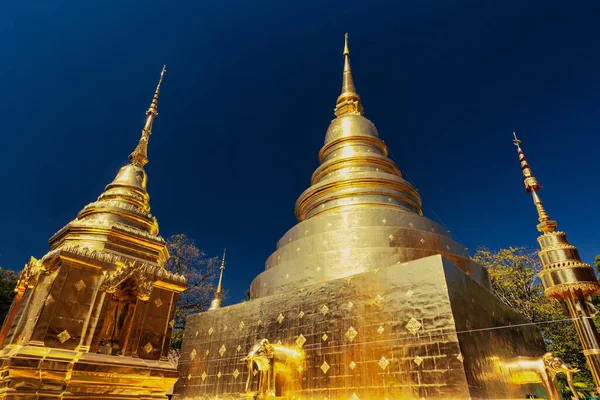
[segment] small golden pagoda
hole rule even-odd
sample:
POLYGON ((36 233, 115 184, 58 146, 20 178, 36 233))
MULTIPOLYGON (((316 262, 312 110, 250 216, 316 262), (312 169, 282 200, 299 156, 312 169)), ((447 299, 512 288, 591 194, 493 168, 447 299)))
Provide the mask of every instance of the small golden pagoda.
POLYGON ((179 366, 181 377, 173 390, 177 399, 262 399, 271 398, 328 400, 346 399, 522 399, 529 395, 561 399, 551 382, 557 372, 572 373, 558 358, 546 353, 541 333, 493 295, 486 270, 471 260, 466 249, 452 239, 446 229, 422 215, 421 198, 413 186, 405 180, 396 164, 387 157, 388 151, 373 123, 364 117, 364 109, 353 80, 346 35, 342 89, 319 156, 320 165, 313 174, 310 187, 301 194, 294 208, 298 223, 280 238, 275 251, 266 261, 265 270, 252 281, 249 301, 192 315, 187 319, 179 366))
POLYGON ((543 267, 539 275, 547 297, 560 302, 567 314, 573 321, 597 390, 600 391, 600 336, 592 318, 597 312, 592 302, 591 296, 600 293, 600 285, 592 267, 588 264, 582 262, 577 248, 569 243, 565 232, 556 231, 558 225, 548 215, 538 194, 540 186, 528 163, 520 146, 521 142, 513 131, 514 138, 513 142, 517 148, 525 185, 526 192, 531 194, 538 214, 537 230, 543 234, 537 239, 540 247, 539 256, 543 267))
POLYGON ((157 109, 160 87, 165 72, 163 68, 139 143, 129 157, 130 163, 122 168, 96 201, 85 206, 73 220, 50 238, 50 251, 38 261, 32 257, 20 276, 14 301, 0 332, 0 399, 163 399, 178 377, 175 367, 166 361, 177 298, 186 287, 185 278, 165 271, 164 264, 169 256, 165 242, 159 234, 157 219, 150 213, 149 196, 146 188, 147 176, 143 166, 148 162, 147 147, 157 109))

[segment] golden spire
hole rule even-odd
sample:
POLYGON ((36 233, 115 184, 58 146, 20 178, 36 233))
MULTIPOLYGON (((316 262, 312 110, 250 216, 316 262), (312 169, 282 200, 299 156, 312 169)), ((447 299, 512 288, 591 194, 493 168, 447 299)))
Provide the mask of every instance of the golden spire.
POLYGON ((540 186, 531 170, 529 165, 520 146, 521 141, 517 137, 515 132, 513 132, 514 138, 513 143, 517 148, 522 171, 524 176, 525 189, 527 193, 531 193, 538 213, 538 219, 540 223, 537 227, 540 232, 552 232, 557 228, 557 223, 551 220, 547 214, 542 204, 542 201, 537 193, 540 189, 540 186))
POLYGON ((215 296, 210 305, 209 310, 213 310, 222 307, 222 301, 223 293, 222 284, 223 272, 225 268, 226 249, 225 247, 224 252, 222 259, 220 270, 220 275, 218 284, 217 288, 215 292, 215 296))
POLYGON ((152 124, 154 119, 158 114, 157 107, 160 88, 166 69, 166 65, 164 65, 160 75, 159 81, 152 101, 150 107, 146 112, 147 118, 143 129, 141 138, 136 148, 129 156, 131 164, 141 167, 148 163, 147 152, 148 141, 152 131, 152 124))
POLYGON ((343 54, 344 56, 344 64, 342 88, 342 94, 338 97, 336 106, 334 112, 337 117, 350 113, 363 115, 364 110, 361 103, 360 97, 356 91, 351 72, 350 61, 350 53, 348 43, 348 32, 345 35, 345 42, 343 54))

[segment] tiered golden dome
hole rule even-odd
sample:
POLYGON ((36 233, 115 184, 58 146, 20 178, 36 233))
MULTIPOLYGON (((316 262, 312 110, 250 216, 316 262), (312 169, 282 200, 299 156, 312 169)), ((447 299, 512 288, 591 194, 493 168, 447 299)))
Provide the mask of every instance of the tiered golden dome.
POLYGON ((361 99, 356 90, 350 67, 347 35, 344 50, 344 67, 341 94, 338 98, 334 112, 336 117, 327 129, 324 145, 319 154, 320 165, 312 175, 311 186, 300 195, 296 203, 295 214, 299 222, 279 240, 276 251, 266 261, 266 269, 251 284, 251 297, 256 298, 302 287, 436 254, 442 254, 486 287, 490 284, 485 271, 474 265, 465 249, 451 239, 447 230, 422 215, 420 196, 414 187, 404 179, 397 165, 387 157, 388 151, 374 124, 365 117, 361 99))

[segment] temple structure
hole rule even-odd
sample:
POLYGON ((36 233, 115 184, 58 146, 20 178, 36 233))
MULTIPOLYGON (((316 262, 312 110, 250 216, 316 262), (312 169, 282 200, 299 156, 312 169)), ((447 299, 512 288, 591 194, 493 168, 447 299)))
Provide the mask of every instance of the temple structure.
POLYGON ((364 109, 352 77, 347 39, 345 43, 342 89, 319 156, 320 165, 313 174, 310 187, 301 194, 294 208, 298 223, 283 235, 261 274, 252 281, 249 302, 215 308, 187 318, 179 368, 181 375, 173 393, 181 399, 263 398, 310 399, 520 399, 536 395, 559 400, 557 392, 550 387, 549 368, 561 369, 562 364, 545 350, 541 334, 493 295, 486 270, 471 260, 466 249, 452 239, 446 229, 422 215, 421 198, 413 186, 403 178, 398 166, 387 157, 388 151, 373 123, 364 117, 364 109))
POLYGON ((175 367, 166 361, 177 298, 186 286, 184 277, 167 272, 163 266, 169 256, 165 243, 159 232, 157 220, 150 212, 149 197, 146 187, 147 176, 143 166, 148 162, 147 147, 154 119, 157 115, 158 96, 165 69, 163 68, 139 143, 129 157, 130 163, 122 168, 96 201, 85 206, 74 219, 50 238, 50 251, 38 261, 32 257, 20 276, 14 301, 0 332, 0 399, 162 399, 178 377, 175 367))

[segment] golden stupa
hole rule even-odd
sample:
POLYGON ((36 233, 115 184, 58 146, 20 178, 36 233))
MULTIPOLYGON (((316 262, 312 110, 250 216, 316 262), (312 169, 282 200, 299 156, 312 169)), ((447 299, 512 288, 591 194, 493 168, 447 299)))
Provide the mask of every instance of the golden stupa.
POLYGON ((263 272, 252 281, 249 301, 225 307, 220 307, 220 296, 212 309, 187 318, 179 368, 181 376, 173 391, 176 399, 257 399, 270 398, 330 400, 339 399, 521 399, 533 396, 561 399, 552 381, 559 371, 571 378, 573 371, 545 349, 541 333, 493 295, 486 269, 470 260, 467 250, 453 240, 446 229, 422 215, 420 195, 387 156, 387 149, 373 123, 364 117, 363 105, 353 82, 346 36, 342 90, 319 157, 320 165, 313 174, 310 187, 300 195, 294 210, 299 222, 281 237, 263 272))
POLYGON ((157 109, 159 89, 165 71, 164 67, 138 145, 130 156, 130 163, 122 168, 96 201, 85 206, 73 220, 50 238, 50 251, 38 261, 32 257, 20 276, 14 301, 0 332, 0 399, 163 399, 178 377, 177 369, 167 360, 176 302, 179 295, 186 287, 185 278, 165 271, 164 264, 169 256, 165 242, 158 232, 157 219, 150 213, 149 196, 146 188, 147 176, 143 166, 148 162, 147 147, 157 109))

